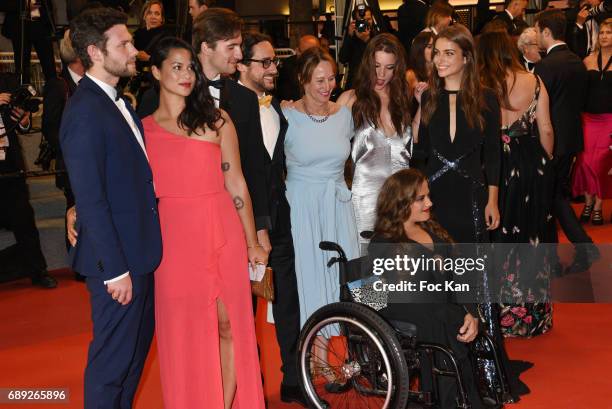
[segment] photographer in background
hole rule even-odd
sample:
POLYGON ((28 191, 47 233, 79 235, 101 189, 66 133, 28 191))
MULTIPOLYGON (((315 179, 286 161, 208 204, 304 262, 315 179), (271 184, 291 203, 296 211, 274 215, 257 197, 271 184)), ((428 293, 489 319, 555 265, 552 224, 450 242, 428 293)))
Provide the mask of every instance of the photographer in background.
POLYGON ((612 0, 581 0, 576 8, 567 11, 567 15, 568 21, 573 22, 568 29, 568 47, 582 59, 583 59, 594 51, 599 31, 599 24, 607 18, 612 17, 612 0))
POLYGON ((1 34, 12 41, 16 71, 20 74, 20 69, 23 64, 22 83, 26 84, 31 82, 30 73, 31 50, 33 46, 39 59, 44 76, 47 81, 56 76, 53 46, 54 25, 53 16, 54 10, 52 0, 0 0, 0 11, 6 12, 1 34), (22 10, 26 11, 24 20, 19 16, 22 10), (22 42, 22 22, 24 22, 23 33, 23 45, 22 42))
MULTIPOLYGON (((75 235, 74 226, 76 219, 75 201, 64 162, 59 141, 59 131, 63 112, 68 100, 74 93, 80 80, 85 74, 85 69, 81 61, 73 50, 69 36, 70 30, 66 30, 60 45, 60 57, 62 61, 62 71, 60 76, 47 82, 44 89, 44 107, 42 117, 42 134, 52 148, 56 159, 55 170, 59 172, 56 175, 56 186, 63 191, 66 201, 66 230, 71 231, 73 236, 75 235)), ((80 281, 84 281, 84 277, 75 272, 75 278, 80 281)), ((70 243, 66 237, 66 248, 69 249, 70 243)))
POLYGON ((362 3, 358 3, 352 12, 352 20, 349 24, 347 34, 342 44, 339 54, 339 59, 342 64, 348 64, 348 68, 347 79, 345 85, 345 89, 351 89, 356 74, 360 64, 367 44, 373 36, 378 33, 372 15, 372 11, 370 7, 362 3))
MULTIPOLYGON (((46 269, 46 262, 42 253, 38 232, 35 223, 34 212, 29 202, 29 193, 25 178, 21 176, 15 177, 0 177, 0 224, 13 232, 17 244, 0 251, 0 279, 5 279, 7 275, 13 278, 29 275, 34 285, 46 288, 53 288, 57 287, 57 281, 49 275, 46 269)), ((30 114, 21 107, 12 105, 15 101, 14 94, 19 88, 18 79, 14 74, 0 73, 0 176, 25 170, 21 147, 15 130, 27 131, 30 126, 30 114)))

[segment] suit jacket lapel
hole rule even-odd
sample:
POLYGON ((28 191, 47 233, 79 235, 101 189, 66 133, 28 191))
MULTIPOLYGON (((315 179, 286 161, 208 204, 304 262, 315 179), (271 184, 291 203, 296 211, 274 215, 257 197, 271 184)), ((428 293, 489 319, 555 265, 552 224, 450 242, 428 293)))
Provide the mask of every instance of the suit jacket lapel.
POLYGON ((233 80, 228 78, 224 78, 224 85, 220 91, 220 96, 219 107, 224 110, 228 112, 231 108, 231 93, 230 86, 233 85, 229 83, 233 80))
MULTIPOLYGON (((91 89, 102 96, 104 103, 116 118, 116 123, 121 123, 124 130, 129 136, 128 139, 133 146, 136 147, 139 152, 141 157, 148 163, 148 161, 142 148, 136 139, 136 137, 132 129, 116 104, 98 85, 86 76, 85 75, 78 86, 84 86, 91 89)), ((142 124, 129 105, 129 102, 124 100, 125 104, 140 131, 144 142, 144 132, 142 126, 142 124)))
POLYGON ((288 126, 288 122, 284 116, 282 110, 278 101, 274 96, 272 100, 272 105, 278 114, 280 122, 280 128, 279 133, 275 147, 272 159, 276 158, 284 148, 284 142, 285 136, 288 126))

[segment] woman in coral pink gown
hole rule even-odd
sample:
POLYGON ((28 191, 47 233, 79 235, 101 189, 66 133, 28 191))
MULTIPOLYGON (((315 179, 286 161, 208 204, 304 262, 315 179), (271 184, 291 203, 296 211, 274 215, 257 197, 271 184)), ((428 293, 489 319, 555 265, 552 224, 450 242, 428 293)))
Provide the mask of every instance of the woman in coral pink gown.
POLYGON ((143 120, 148 155, 153 172, 153 181, 158 199, 163 245, 163 258, 155 275, 156 329, 165 409, 239 409, 264 408, 264 403, 251 299, 248 263, 267 263, 267 255, 257 243, 250 198, 241 170, 237 138, 232 122, 226 114, 216 109, 210 96, 197 59, 188 44, 178 39, 170 38, 161 41, 152 56, 152 72, 160 85, 160 106, 156 112, 143 120))

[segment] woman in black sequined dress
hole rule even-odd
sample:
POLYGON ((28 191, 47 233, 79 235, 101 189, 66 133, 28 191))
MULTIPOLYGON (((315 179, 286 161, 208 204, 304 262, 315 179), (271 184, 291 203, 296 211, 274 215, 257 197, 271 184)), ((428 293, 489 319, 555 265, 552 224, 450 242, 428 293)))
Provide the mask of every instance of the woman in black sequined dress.
MULTIPOLYGON (((434 68, 428 89, 423 96, 420 124, 418 128, 416 154, 422 153, 427 159, 425 171, 429 179, 431 195, 436 216, 441 225, 460 246, 466 257, 482 257, 482 247, 476 244, 490 242, 489 233, 499 227, 498 192, 501 152, 500 125, 500 107, 494 91, 481 87, 473 38, 467 29, 460 25, 454 25, 442 31, 437 37, 434 45, 433 58, 434 68)), ((480 306, 481 316, 487 331, 496 341, 500 359, 505 370, 498 374, 495 368, 493 352, 485 345, 477 345, 477 369, 482 395, 508 402, 517 401, 520 394, 528 392, 528 388, 520 382, 505 353, 499 325, 499 306, 490 302, 482 302, 480 306)), ((486 271, 481 278, 481 301, 487 300, 489 279, 486 271)))

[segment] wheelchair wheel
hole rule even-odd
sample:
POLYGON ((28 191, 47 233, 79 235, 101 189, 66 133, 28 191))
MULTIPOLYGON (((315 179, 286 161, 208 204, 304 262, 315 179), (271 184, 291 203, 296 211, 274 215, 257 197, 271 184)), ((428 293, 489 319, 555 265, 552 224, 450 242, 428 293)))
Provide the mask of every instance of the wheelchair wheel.
POLYGON ((366 306, 357 303, 339 302, 320 308, 309 318, 301 332, 299 342, 299 362, 300 384, 311 405, 318 409, 362 408, 391 409, 405 409, 409 394, 409 372, 402 349, 395 332, 375 311, 366 306))

